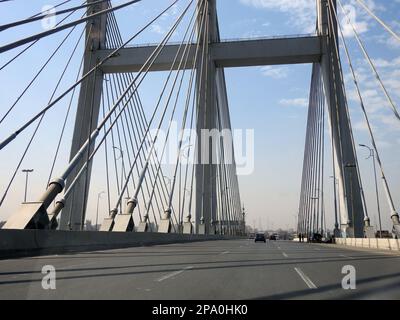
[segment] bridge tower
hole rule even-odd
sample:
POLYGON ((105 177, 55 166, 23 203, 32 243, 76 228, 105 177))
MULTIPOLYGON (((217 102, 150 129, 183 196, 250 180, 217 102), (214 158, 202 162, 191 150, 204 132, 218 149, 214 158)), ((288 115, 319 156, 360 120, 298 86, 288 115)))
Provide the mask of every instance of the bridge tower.
MULTIPOLYGON (((80 90, 74 130, 70 154, 71 161, 96 127, 98 121, 102 91, 103 75, 101 68, 97 68, 95 73, 82 82, 80 90)), ((90 162, 86 173, 81 175, 74 188, 70 197, 70 201, 66 202, 60 218, 60 230, 81 230, 84 224, 91 176, 92 161, 90 162)), ((97 50, 105 49, 106 37, 106 29, 107 15, 100 15, 89 20, 86 25, 86 41, 87 45, 84 54, 84 61, 83 74, 85 74, 95 67, 98 62, 97 50)), ((98 2, 94 0, 88 0, 88 3, 93 3, 88 10, 88 15, 107 9, 109 3, 105 2, 98 2)), ((66 182, 66 189, 74 181, 80 169, 85 163, 87 157, 84 157, 70 175, 66 182)), ((90 149, 90 153, 94 150, 94 144, 90 149)))
MULTIPOLYGON (((204 35, 200 33, 200 43, 205 46, 207 68, 207 72, 201 72, 200 67, 201 61, 198 62, 197 82, 198 102, 197 137, 198 141, 196 172, 196 233, 214 233, 217 223, 217 166, 220 165, 216 163, 217 143, 216 138, 222 130, 231 130, 231 127, 224 70, 222 67, 217 67, 211 55, 211 45, 220 42, 220 37, 216 4, 216 0, 207 0, 208 20, 208 34, 204 35), (217 136, 212 137, 209 135, 219 130, 217 136), (205 38, 207 43, 203 43, 205 38)), ((233 162, 226 164, 227 170, 237 170, 233 162)), ((228 221, 220 222, 224 225, 229 223, 228 221)), ((198 5, 203 1, 198 0, 198 5)), ((201 25, 201 21, 198 21, 198 25, 201 25)), ((236 172, 234 171, 234 176, 236 179, 236 172)), ((239 211, 236 215, 240 216, 239 211)), ((228 145, 228 148, 234 147, 228 145)))
MULTIPOLYGON (((329 0, 317 0, 318 19, 317 28, 317 32, 322 38, 322 57, 320 62, 325 93, 328 110, 333 142, 334 165, 338 182, 341 218, 342 224, 341 228, 347 237, 356 237, 360 238, 364 237, 364 227, 365 207, 364 207, 362 190, 354 141, 351 126, 343 80, 340 57, 338 50, 339 46, 338 25, 333 15, 330 11, 329 0)), ((336 0, 333 0, 334 9, 336 11, 336 0)))
MULTIPOLYGON (((337 25, 329 11, 329 0, 317 0, 317 9, 318 15, 317 31, 322 40, 322 57, 320 63, 329 113, 334 151, 334 161, 339 190, 342 231, 348 236, 363 237, 364 233, 365 215, 361 184, 358 172, 358 166, 349 117, 340 59, 338 52, 338 34, 337 25)), ((196 171, 196 233, 212 233, 216 223, 217 197, 217 166, 215 162, 217 149, 216 141, 208 134, 217 128, 217 113, 219 108, 223 124, 223 129, 230 129, 230 123, 224 71, 222 67, 217 67, 211 55, 211 50, 209 45, 220 41, 216 4, 216 0, 207 0, 207 5, 209 23, 208 34, 199 36, 206 53, 207 72, 200 72, 200 64, 197 73, 198 107, 197 132, 198 142, 196 171)), ((97 72, 83 82, 80 93, 71 152, 71 160, 96 126, 99 113, 103 75, 100 67, 97 72)), ((75 185, 71 199, 66 205, 61 216, 60 229, 80 230, 84 223, 90 177, 91 165, 88 172, 79 178, 79 182, 75 185)), ((86 37, 90 44, 86 50, 84 60, 84 72, 88 71, 96 65, 98 56, 96 50, 105 49, 107 16, 102 15, 87 22, 86 37)), ((67 185, 74 180, 85 160, 84 158, 68 179, 67 185)), ((101 3, 92 5, 90 12, 94 13, 103 10, 107 4, 101 3)), ((198 21, 199 27, 202 21, 198 21)))
MULTIPOLYGON (((235 159, 224 159, 227 155, 226 148, 234 149, 220 132, 231 129, 224 67, 240 67, 285 64, 314 63, 313 80, 318 76, 318 89, 312 86, 311 93, 318 96, 319 108, 326 102, 331 130, 334 170, 337 178, 341 219, 342 226, 336 225, 336 232, 340 228, 344 236, 362 238, 369 223, 359 169, 347 102, 339 51, 338 23, 336 19, 336 0, 316 0, 317 10, 317 35, 302 37, 245 40, 221 42, 219 33, 216 0, 199 0, 190 3, 182 14, 182 18, 192 4, 198 3, 197 9, 207 13, 198 15, 197 24, 193 26, 193 35, 197 35, 196 46, 190 41, 183 40, 188 51, 188 61, 193 61, 193 65, 189 69, 195 71, 196 93, 195 127, 197 132, 196 154, 197 160, 194 169, 195 192, 196 232, 203 234, 215 233, 218 227, 225 232, 228 227, 230 234, 238 234, 241 230, 242 217, 235 159), (195 49, 198 43, 203 56, 194 61, 195 49)), ((83 230, 90 183, 92 162, 88 158, 95 146, 94 140, 111 116, 106 116, 97 128, 104 80, 108 73, 132 73, 143 71, 145 66, 152 71, 176 70, 175 60, 183 57, 180 46, 168 44, 169 36, 176 30, 172 28, 159 46, 141 46, 133 49, 125 47, 135 36, 117 48, 107 48, 108 18, 104 11, 111 12, 108 1, 88 0, 89 7, 87 20, 77 20, 74 24, 86 22, 86 45, 84 55, 83 74, 88 74, 68 90, 81 84, 69 163, 60 178, 51 181, 45 193, 37 202, 23 204, 20 211, 7 221, 6 228, 47 228, 50 220, 57 216, 62 207, 60 230, 83 230), (47 208, 65 188, 71 194, 63 207, 64 197, 58 202, 56 214, 47 212, 47 208), (82 174, 84 167, 88 163, 87 170, 82 174)), ((128 211, 134 209, 149 165, 150 158, 143 164, 136 164, 131 167, 131 173, 140 166, 141 171, 134 197, 129 202, 128 211)), ((34 118, 0 144, 0 148, 4 147, 33 122, 34 118)), ((116 214, 130 179, 125 179, 125 185, 112 212, 116 214)), ((31 41, 27 38, 0 48, 4 51, 31 41)), ((134 80, 113 107, 113 113, 133 87, 134 80)), ((399 227, 399 219, 392 202, 392 217, 395 227, 399 227)), ((306 204, 299 220, 299 227, 304 226, 304 215, 309 213, 306 204)), ((146 145, 147 124, 140 129, 144 136, 141 145, 146 145)), ((172 191, 168 200, 168 214, 172 209, 172 191)), ((314 190, 308 189, 307 202, 313 197, 314 190)), ((33 37, 39 39, 50 34, 46 32, 33 37)), ((38 115, 42 115, 56 103, 42 110, 38 115)), ((130 1, 113 9, 129 5, 136 1, 130 1)), ((151 190, 155 190, 157 179, 153 172, 155 182, 151 190)), ((138 146, 137 157, 143 152, 138 146)), ((151 203, 153 195, 147 189, 151 203)), ((133 212, 126 212, 129 219, 133 212)), ((148 26, 163 14, 159 14, 148 26)), ((62 30, 55 28, 54 33, 62 30)), ((116 122, 110 125, 110 131, 116 122)), ((319 155, 324 153, 318 150, 319 155)))

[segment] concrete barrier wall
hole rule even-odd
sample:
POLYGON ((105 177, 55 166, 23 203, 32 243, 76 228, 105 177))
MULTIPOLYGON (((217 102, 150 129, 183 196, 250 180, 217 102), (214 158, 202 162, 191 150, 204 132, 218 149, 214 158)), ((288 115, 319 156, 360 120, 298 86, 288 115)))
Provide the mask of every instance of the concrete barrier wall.
POLYGON ((400 240, 396 239, 378 239, 360 238, 354 239, 356 238, 337 238, 335 243, 342 245, 358 247, 374 249, 387 250, 396 251, 400 251, 400 240))
POLYGON ((22 256, 28 256, 48 254, 58 254, 70 252, 80 252, 85 251, 111 249, 140 246, 189 242, 215 240, 225 240, 232 237, 213 235, 189 235, 173 234, 151 233, 125 232, 60 231, 50 230, 0 230, 0 258, 4 258, 22 256))

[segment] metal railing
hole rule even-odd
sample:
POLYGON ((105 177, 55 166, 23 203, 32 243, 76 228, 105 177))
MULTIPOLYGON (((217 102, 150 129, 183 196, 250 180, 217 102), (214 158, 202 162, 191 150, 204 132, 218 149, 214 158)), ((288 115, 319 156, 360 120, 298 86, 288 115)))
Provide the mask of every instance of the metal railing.
MULTIPOLYGON (((314 37, 318 35, 315 33, 307 33, 309 34, 305 34, 283 35, 263 36, 257 37, 235 38, 230 38, 222 39, 218 42, 224 43, 229 42, 251 41, 264 40, 283 39, 304 38, 314 37)), ((142 43, 140 44, 130 44, 125 47, 130 48, 146 47, 155 46, 159 45, 159 43, 142 43)), ((166 44, 171 45, 179 45, 182 43, 180 42, 169 42, 166 44)), ((189 43, 195 45, 196 43, 194 42, 189 43)), ((186 42, 185 45, 187 44, 186 42)))

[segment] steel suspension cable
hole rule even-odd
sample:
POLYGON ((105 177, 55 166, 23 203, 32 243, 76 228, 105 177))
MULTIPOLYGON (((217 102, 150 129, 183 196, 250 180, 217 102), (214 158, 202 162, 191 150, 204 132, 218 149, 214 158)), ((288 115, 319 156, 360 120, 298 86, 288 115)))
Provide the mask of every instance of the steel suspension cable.
MULTIPOLYGON (((10 59, 4 64, 1 66, 0 67, 0 71, 7 67, 9 65, 19 57, 22 55, 40 41, 40 39, 38 39, 33 42, 26 47, 10 59)), ((56 24, 57 27, 75 13, 73 12, 72 12, 69 14, 56 24)))
POLYGON ((310 213, 309 224, 309 233, 311 237, 314 231, 315 217, 315 202, 316 196, 315 198, 316 184, 315 186, 316 178, 316 170, 315 170, 317 159, 317 145, 316 141, 318 126, 318 116, 316 103, 317 99, 316 84, 318 80, 317 74, 314 80, 312 103, 311 105, 312 111, 312 117, 311 121, 312 125, 311 138, 310 163, 310 168, 309 166, 310 174, 309 199, 309 209, 310 213))
MULTIPOLYGON (((195 68, 194 69, 195 64, 193 64, 193 68, 190 76, 189 85, 187 92, 186 99, 181 127, 181 134, 179 138, 176 163, 173 176, 171 189, 169 197, 168 206, 168 210, 171 210, 172 200, 174 192, 175 186, 178 167, 180 161, 181 155, 182 157, 181 151, 183 140, 183 136, 186 125, 187 120, 187 116, 190 103, 191 96, 191 92, 193 85, 194 80, 195 68)), ((179 86, 178 91, 178 95, 181 88, 185 74, 185 70, 184 70, 179 86)), ((191 37, 193 37, 195 33, 195 26, 194 24, 191 37)), ((175 105, 178 100, 176 99, 175 105)))
MULTIPOLYGON (((113 14, 111 14, 111 22, 113 34, 114 45, 118 44, 118 40, 122 42, 122 39, 120 39, 120 35, 117 27, 116 26, 115 18, 113 14)), ((140 132, 139 129, 143 133, 142 127, 140 124, 141 120, 137 121, 133 111, 133 120, 132 115, 128 107, 128 112, 131 123, 138 123, 139 125, 137 126, 138 136, 140 132)), ((137 101, 137 93, 134 96, 135 100, 131 101, 131 107, 134 111, 138 108, 137 101)), ((117 77, 118 83, 122 82, 125 86, 130 77, 127 77, 117 77)), ((138 138, 134 130, 133 129, 134 138, 137 149, 139 145, 138 138)), ((151 207, 153 211, 153 216, 155 215, 153 205, 151 201, 151 206, 148 206, 146 216, 151 207)), ((156 203, 159 213, 160 211, 160 205, 156 196, 156 203)), ((154 169, 152 164, 151 171, 154 177, 154 169)), ((140 157, 140 165, 143 166, 142 157, 140 157)), ((160 191, 159 193, 159 197, 162 203, 160 191)), ((155 178, 156 183, 157 182, 157 178, 155 178)), ((157 157, 153 157, 154 160, 157 157)), ((158 192, 159 189, 157 184, 158 192)), ((150 181, 152 178, 150 176, 150 181)))
MULTIPOLYGON (((54 6, 54 8, 57 8, 63 5, 72 1, 73 0, 66 0, 54 6)), ((30 18, 32 18, 42 14, 44 12, 42 11, 40 12, 39 12, 29 17, 30 18)), ((14 0, 1 0, 0 2, 12 1, 14 0)))
MULTIPOLYGON (((308 161, 309 155, 308 150, 310 142, 310 124, 307 120, 306 133, 303 161, 302 181, 301 186, 301 192, 299 208, 299 217, 298 219, 300 227, 300 232, 305 234, 305 229, 306 211, 305 207, 306 205, 307 189, 308 161)), ((308 115, 307 119, 310 119, 311 114, 311 110, 310 106, 312 94, 312 88, 310 89, 309 100, 308 115)), ((314 72, 312 72, 311 86, 312 86, 314 77, 315 77, 314 72)), ((313 64, 313 70, 316 68, 313 64)))
MULTIPOLYGON (((69 116, 72 105, 76 90, 76 87, 72 92, 65 117, 58 141, 56 149, 52 163, 49 175, 47 182, 47 186, 50 183, 51 177, 53 174, 54 169, 57 159, 61 144, 64 134, 66 126, 69 116)), ((84 61, 84 57, 83 55, 80 63, 75 81, 77 81, 83 67, 84 61)), ((89 44, 89 38, 88 38, 84 47, 87 49, 89 44)), ((85 30, 83 30, 82 33, 81 37, 82 37, 85 30)), ((75 50, 77 49, 77 45, 74 49, 75 50)))
MULTIPOLYGON (((298 224, 297 229, 298 233, 303 233, 304 231, 302 226, 304 217, 303 212, 304 208, 305 188, 305 182, 306 162, 307 156, 308 136, 308 125, 307 123, 306 130, 305 145, 303 157, 302 181, 301 184, 300 196, 298 214, 298 224)), ((308 114, 310 114, 310 108, 308 108, 308 114)), ((310 89, 310 93, 311 95, 311 91, 310 89)))
MULTIPOLYGON (((311 120, 311 135, 310 152, 309 175, 308 203, 308 214, 309 216, 308 221, 308 225, 307 227, 309 236, 311 236, 312 230, 313 217, 314 209, 314 203, 313 199, 314 195, 314 170, 313 170, 315 158, 315 138, 314 140, 315 134, 315 91, 313 88, 312 93, 313 93, 310 108, 312 108, 312 112, 310 122, 311 120)), ((315 87, 315 81, 314 84, 315 87)))
MULTIPOLYGON (((181 15, 179 16, 174 25, 144 64, 138 74, 130 84, 123 94, 114 105, 98 127, 91 135, 97 136, 99 131, 110 118, 111 114, 115 111, 117 106, 124 98, 125 94, 129 92, 133 85, 142 73, 147 66, 147 70, 145 75, 151 67, 154 62, 157 58, 165 44, 169 39, 172 35, 183 18, 193 1, 192 0, 181 15)), ((88 146, 87 140, 68 167, 61 176, 61 180, 66 178, 79 160, 81 156, 82 152, 84 152, 88 146)), ((120 193, 118 199, 117 204, 114 209, 119 207, 121 202, 124 191, 126 189, 129 178, 125 183, 123 189, 120 193)), ((146 133, 144 137, 146 137, 158 109, 158 105, 154 111, 148 126, 146 133)), ((144 141, 146 139, 142 139, 141 144, 137 153, 135 157, 134 164, 135 166, 138 156, 138 155, 143 147, 144 141)), ((122 111, 120 111, 113 121, 113 124, 107 129, 108 133, 116 121, 122 113, 122 111)), ((87 165, 87 162, 86 162, 70 187, 71 188, 76 181, 80 174, 87 165)), ((89 160, 93 158, 94 154, 97 152, 98 148, 96 148, 92 154, 89 160)), ((133 170, 132 166, 127 177, 131 176, 133 170)), ((104 136, 102 140, 99 144, 99 147, 104 139, 104 136)), ((138 86, 136 84, 136 89, 138 86)))
POLYGON ((19 40, 2 46, 0 46, 0 53, 2 53, 16 48, 23 45, 34 41, 48 36, 70 28, 94 18, 109 13, 107 12, 115 11, 140 1, 142 0, 132 0, 117 6, 97 12, 88 16, 60 26, 51 29, 19 40))
MULTIPOLYGON (((90 131, 93 126, 94 122, 94 103, 96 88, 96 79, 98 75, 97 73, 92 73, 92 90, 90 100, 89 126, 88 135, 88 143, 89 147, 87 149, 86 154, 87 162, 90 156, 90 147, 92 144, 92 137, 90 131)), ((89 168, 87 168, 84 183, 84 190, 83 203, 81 217, 81 223, 80 227, 82 232, 84 229, 84 222, 88 197, 89 181, 89 168)), ((84 101, 87 101, 86 98, 89 90, 85 90, 85 97, 84 101)), ((92 63, 92 54, 89 59, 89 65, 93 64, 92 63)), ((90 79, 87 80, 90 81, 90 79)))
MULTIPOLYGON (((143 66, 135 79, 125 91, 123 95, 119 97, 118 101, 114 105, 106 116, 101 122, 97 128, 97 129, 93 131, 89 139, 83 144, 81 148, 75 156, 71 161, 67 168, 61 176, 61 180, 65 180, 78 163, 86 149, 90 146, 89 141, 95 138, 106 123, 110 118, 115 111, 120 102, 124 99, 125 96, 129 91, 135 81, 142 73, 147 64, 149 70, 152 64, 158 56, 161 51, 159 49, 165 44, 161 43, 157 48, 151 55, 143 66), (153 60, 150 64, 150 62, 153 58, 153 60)), ((170 33, 164 38, 167 39, 171 36, 172 33, 170 33)), ((121 111, 116 119, 116 121, 121 114, 121 111)), ((182 15, 178 21, 180 22, 182 15)), ((176 29, 177 24, 175 24, 176 29)), ((146 73, 147 75, 148 69, 146 73)), ((114 123, 115 125, 115 120, 114 123)))
MULTIPOLYGON (((0 207, 1 207, 10 189, 18 171, 25 157, 28 152, 33 141, 41 125, 45 115, 45 113, 43 113, 40 118, 31 136, 27 145, 24 150, 22 155, 6 188, 0 201, 0 207)), ((77 45, 76 45, 69 58, 58 80, 49 100, 49 104, 51 102, 55 95, 67 70, 76 51, 75 48, 76 50, 77 45)), ((80 36, 77 43, 81 42, 81 38, 80 36)))
MULTIPOLYGON (((353 63, 352 62, 348 47, 343 34, 343 30, 339 24, 339 29, 341 37, 341 41, 343 45, 352 75, 353 81, 355 85, 360 102, 360 104, 367 126, 368 130, 374 150, 376 154, 376 158, 380 168, 384 189, 386 193, 387 198, 389 207, 391 210, 392 218, 398 215, 394 203, 393 199, 384 171, 382 162, 380 156, 379 150, 378 150, 375 138, 369 118, 365 107, 364 98, 363 98, 353 63)), ((336 13, 335 18, 337 19, 336 13)))
POLYGON ((18 103, 25 94, 28 91, 35 81, 48 65, 57 53, 68 39, 75 29, 75 27, 74 26, 58 45, 56 48, 45 62, 36 73, 34 76, 23 90, 16 99, 6 112, 1 118, 0 120, 0 124, 2 123, 18 103))
MULTIPOLYGON (((361 199, 364 210, 364 220, 369 221, 368 209, 366 204, 365 195, 363 187, 359 164, 358 161, 356 149, 354 142, 355 141, 353 133, 352 126, 350 119, 349 109, 347 103, 347 99, 345 99, 345 104, 346 106, 345 111, 347 115, 348 123, 351 139, 353 152, 355 156, 355 160, 356 172, 360 187, 361 199)), ((345 97, 346 97, 346 91, 341 64, 339 64, 338 67, 341 86, 345 97)), ((336 10, 333 10, 331 5, 329 12, 329 28, 334 29, 333 25, 334 21, 332 15, 332 11, 336 16, 336 10)), ((334 41, 334 47, 336 56, 339 57, 338 40, 336 36, 336 32, 332 32, 334 41)), ((327 4, 330 6, 332 0, 328 0, 331 1, 327 4)), ((337 22, 339 29, 341 25, 337 22)))
MULTIPOLYGON (((208 80, 208 65, 209 67, 207 56, 208 52, 209 34, 208 29, 209 31, 209 17, 208 14, 206 18, 205 29, 203 32, 203 49, 206 54, 202 55, 204 60, 202 63, 201 76, 198 81, 203 81, 203 67, 204 69, 204 77, 206 80, 204 84, 204 91, 199 93, 199 99, 201 99, 201 94, 204 94, 204 103, 205 109, 204 114, 207 114, 207 99, 208 83, 207 78, 208 80)), ((200 155, 198 161, 201 161, 202 169, 201 174, 202 172, 202 186, 206 185, 205 184, 205 166, 202 159, 200 155)), ((201 207, 202 205, 201 211, 202 215, 201 216, 201 221, 204 221, 204 217, 203 213, 204 209, 204 186, 202 191, 201 189, 201 207)), ((206 128, 206 116, 202 116, 204 117, 202 128, 206 128)), ((208 11, 208 3, 207 1, 206 11, 208 11)), ((201 152, 200 145, 197 152, 201 152)), ((197 201, 196 202, 196 206, 198 206, 197 201)), ((200 105, 199 110, 200 112, 200 105)), ((195 191, 198 192, 198 190, 195 191)), ((197 180, 197 175, 196 178, 197 180)))
MULTIPOLYGON (((111 210, 111 206, 110 187, 109 166, 108 157, 108 152, 107 139, 106 137, 104 142, 105 156, 105 164, 106 178, 107 196, 108 212, 112 211, 111 210)), ((102 91, 101 97, 102 109, 102 116, 104 117, 105 115, 104 96, 102 91)), ((104 130, 104 134, 105 136, 106 129, 105 127, 104 130)))
POLYGON ((363 0, 357 0, 357 1, 368 13, 371 17, 372 17, 383 27, 394 37, 399 41, 400 41, 400 36, 381 19, 367 6, 363 0))
MULTIPOLYGON (((324 222, 324 176, 325 172, 324 167, 325 145, 325 102, 322 89, 322 83, 321 74, 319 75, 318 90, 318 95, 321 112, 320 120, 321 122, 320 141, 321 147, 320 166, 319 170, 320 170, 319 193, 320 198, 319 203, 320 221, 321 227, 320 229, 323 236, 324 230, 323 226, 324 222)), ((317 233, 319 227, 317 225, 317 233)))
POLYGON ((91 6, 105 2, 110 0, 99 0, 89 3, 85 1, 86 4, 84 4, 66 9, 49 13, 45 13, 36 15, 32 17, 26 18, 22 20, 16 21, 2 25, 0 25, 0 32, 7 30, 7 29, 26 24, 40 20, 46 18, 53 16, 55 16, 65 14, 73 11, 74 12, 80 9, 83 9, 88 7, 91 6))
MULTIPOLYGON (((373 62, 367 51, 365 46, 358 33, 354 25, 351 21, 340 0, 338 0, 338 2, 341 8, 343 13, 347 19, 348 24, 350 25, 352 29, 358 43, 366 59, 382 89, 384 94, 387 99, 394 114, 397 119, 400 120, 400 115, 394 102, 390 95, 379 74, 374 63, 373 62)), ((331 4, 331 2, 333 0, 329 0, 331 4)))
MULTIPOLYGON (((341 173, 345 172, 344 168, 344 164, 338 159, 339 155, 342 160, 343 158, 343 147, 341 141, 342 130, 339 119, 340 119, 339 108, 339 101, 337 92, 338 90, 336 83, 336 81, 333 81, 335 105, 331 107, 330 116, 332 122, 335 118, 337 122, 338 131, 337 129, 338 138, 337 140, 339 145, 338 148, 334 144, 334 131, 333 126, 331 126, 332 132, 332 143, 336 152, 333 157, 334 166, 336 166, 335 159, 339 168, 340 166, 341 172, 339 176, 341 178, 338 180, 339 200, 340 201, 342 194, 344 195, 343 201, 343 205, 346 213, 348 212, 348 208, 346 199, 347 191, 347 187, 343 179, 345 179, 341 173), (341 188, 344 193, 341 193, 341 188)), ((329 45, 329 41, 335 41, 334 37, 331 36, 335 34, 334 28, 332 28, 331 22, 328 26, 329 31, 326 39, 327 45, 329 45)), ((332 46, 329 46, 331 48, 330 53, 331 57, 330 61, 331 69, 332 74, 335 74, 335 66, 333 57, 335 52, 332 50, 332 46)), ((346 220, 345 224, 349 223, 346 220)))
MULTIPOLYGON (((185 61, 184 70, 182 78, 184 76, 186 67, 188 60, 189 54, 188 47, 190 44, 188 43, 185 47, 183 53, 181 61, 179 62, 178 71, 174 79, 172 87, 167 100, 166 105, 161 116, 156 134, 153 140, 153 143, 147 157, 144 168, 142 170, 140 177, 138 186, 133 197, 133 201, 137 202, 137 196, 145 175, 147 171, 151 155, 154 150, 155 146, 163 121, 165 117, 168 106, 171 100, 174 89, 181 71, 182 66, 184 59, 185 61)), ((167 136, 169 133, 172 122, 173 117, 177 106, 177 100, 179 95, 180 87, 179 86, 175 103, 171 114, 171 118, 169 127, 167 131, 167 136)), ((190 7, 194 1, 190 1, 189 5, 185 9, 181 16, 183 18, 187 11, 190 7)), ((165 85, 163 90, 160 96, 159 101, 160 102, 166 88, 166 85, 165 85)), ((171 67, 171 72, 172 72, 175 62, 174 61, 171 67)), ((175 61, 177 57, 181 50, 178 50, 175 61)), ((129 180, 127 180, 124 185, 125 188, 129 180)), ((118 200, 117 205, 121 200, 121 195, 118 200)), ((183 44, 185 39, 183 39, 180 48, 183 44)), ((192 17, 191 22, 196 13, 196 11, 192 17)), ((130 173, 134 169, 131 166, 130 173)), ((170 78, 168 76, 166 84, 170 78)), ((185 34, 186 35, 189 28, 188 28, 185 34)), ((158 109, 158 102, 156 109, 158 109)), ((154 117, 153 113, 152 120, 154 117)))
MULTIPOLYGON (((79 85, 101 66, 112 57, 116 54, 129 43, 138 36, 165 13, 175 5, 179 0, 175 0, 175 1, 147 24, 120 46, 114 50, 102 60, 98 63, 75 83, 60 95, 33 117, 8 137, 0 143, 0 150, 1 150, 17 137, 17 136, 43 115, 46 111, 50 109, 61 100, 70 92, 79 85)), ((150 63, 147 60, 146 63, 150 63)))

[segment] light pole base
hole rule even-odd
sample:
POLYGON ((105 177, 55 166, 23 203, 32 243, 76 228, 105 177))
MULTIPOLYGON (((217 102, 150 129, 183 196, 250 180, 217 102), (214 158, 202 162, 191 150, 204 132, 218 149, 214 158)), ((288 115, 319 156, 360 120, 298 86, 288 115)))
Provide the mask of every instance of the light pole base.
POLYGON ((22 203, 17 213, 10 217, 2 228, 5 229, 17 229, 21 230, 26 229, 49 229, 49 220, 48 215, 46 210, 43 206, 43 202, 25 202, 27 203, 22 203))
POLYGON ((160 223, 159 224, 158 232, 161 233, 171 233, 171 224, 170 219, 161 219, 160 223))
POLYGON ((114 224, 114 219, 110 218, 105 218, 102 225, 101 226, 99 231, 104 232, 109 232, 113 230, 114 224))
POLYGON ((184 222, 183 227, 183 234, 192 234, 193 232, 193 226, 191 222, 184 222))
POLYGON ((400 224, 396 224, 398 225, 394 225, 393 228, 393 232, 394 238, 399 239, 400 239, 400 224))
POLYGON ((206 227, 204 223, 200 224, 199 223, 198 230, 198 234, 203 235, 207 234, 206 233, 206 227))
POLYGON ((374 227, 372 226, 365 226, 364 229, 364 233, 366 238, 376 238, 376 231, 374 227))
POLYGON ((57 218, 55 214, 52 213, 48 215, 49 223, 49 229, 54 230, 56 230, 58 226, 57 218))
POLYGON ((148 232, 149 228, 149 226, 148 222, 140 222, 137 229, 137 232, 148 232))
POLYGON ((217 230, 216 231, 216 227, 214 223, 213 222, 210 226, 209 234, 211 235, 215 235, 217 230))
POLYGON ((114 232, 132 232, 134 229, 134 222, 131 214, 120 214, 116 216, 114 220, 114 226, 112 230, 114 232))
POLYGON ((345 232, 346 238, 354 238, 354 229, 352 227, 348 227, 348 225, 345 229, 345 232))
POLYGON ((341 238, 342 236, 341 230, 339 228, 335 228, 333 232, 334 233, 334 237, 337 238, 341 238))

